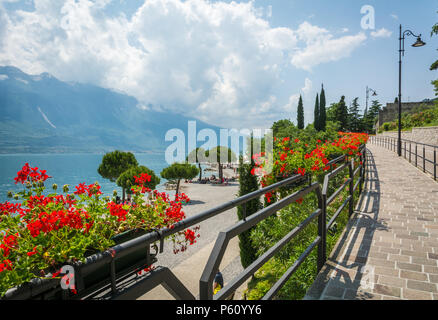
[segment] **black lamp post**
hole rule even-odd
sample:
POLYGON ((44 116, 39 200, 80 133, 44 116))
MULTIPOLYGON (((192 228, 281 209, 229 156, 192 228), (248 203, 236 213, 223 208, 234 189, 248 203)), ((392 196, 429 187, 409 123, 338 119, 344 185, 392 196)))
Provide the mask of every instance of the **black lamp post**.
POLYGON ((402 56, 404 56, 404 41, 406 36, 413 36, 417 38, 417 41, 411 47, 421 47, 427 44, 421 40, 421 35, 415 35, 412 31, 408 30, 402 32, 402 25, 400 25, 400 35, 399 42, 400 40, 399 59, 399 87, 398 110, 399 121, 398 130, 398 146, 397 148, 398 152, 398 156, 402 156, 401 145, 402 147, 401 138, 401 125, 402 127, 401 118, 401 111, 402 107, 401 94, 402 68, 402 56))
POLYGON ((369 95, 372 91, 372 96, 377 96, 377 95, 376 91, 372 89, 367 86, 366 89, 366 107, 364 115, 366 115, 368 111, 368 103, 369 99, 369 95))

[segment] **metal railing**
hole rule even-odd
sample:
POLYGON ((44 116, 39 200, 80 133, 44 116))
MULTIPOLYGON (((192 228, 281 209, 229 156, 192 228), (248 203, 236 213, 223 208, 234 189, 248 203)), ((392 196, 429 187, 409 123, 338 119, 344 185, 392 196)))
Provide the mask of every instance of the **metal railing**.
MULTIPOLYGON (((401 139, 401 155, 412 164, 416 167, 422 170, 424 173, 428 173, 432 175, 435 181, 437 181, 437 170, 438 166, 437 157, 438 146, 436 145, 426 144, 405 139, 401 139)), ((388 137, 381 137, 373 136, 369 138, 369 142, 395 152, 398 153, 397 146, 398 142, 398 138, 388 137)))
MULTIPOLYGON (((318 235, 311 244, 262 299, 272 299, 314 249, 317 248, 317 271, 321 270, 327 259, 327 232, 348 204, 349 216, 353 215, 354 193, 358 188, 361 193, 365 175, 366 161, 366 146, 361 146, 361 157, 348 161, 348 156, 341 156, 329 162, 330 172, 326 175, 322 186, 317 182, 309 184, 309 176, 296 175, 279 182, 236 199, 179 222, 171 228, 166 228, 149 233, 115 246, 106 251, 87 257, 85 261, 71 264, 75 272, 77 294, 72 296, 68 290, 62 290, 62 299, 136 299, 161 284, 176 299, 188 300, 196 298, 168 268, 161 266, 139 277, 138 271, 154 262, 158 254, 163 252, 164 238, 188 228, 238 206, 245 208, 245 203, 281 188, 299 185, 303 186, 300 190, 241 220, 233 226, 224 231, 220 232, 200 279, 200 300, 218 300, 225 299, 229 296, 264 264, 300 233, 312 222, 317 220, 318 228, 318 235), (215 295, 213 295, 213 281, 229 241, 233 238, 253 227, 258 223, 310 193, 316 194, 318 206, 313 213, 255 261, 215 295), (135 252, 140 249, 145 251, 145 258, 129 268, 116 273, 115 262, 135 252), (103 267, 110 270, 110 276, 89 288, 84 287, 82 279, 103 267), (327 214, 327 209, 348 185, 349 196, 330 218, 327 214), (329 193, 329 181, 342 173, 348 167, 349 178, 330 195, 329 193), (354 179, 359 173, 358 181, 354 185, 354 179), (153 243, 160 242, 159 250, 153 243), (151 248, 155 249, 155 253, 151 254, 151 248)), ((44 299, 52 296, 47 290, 60 290, 53 279, 34 279, 27 285, 9 290, 3 299, 44 299)))

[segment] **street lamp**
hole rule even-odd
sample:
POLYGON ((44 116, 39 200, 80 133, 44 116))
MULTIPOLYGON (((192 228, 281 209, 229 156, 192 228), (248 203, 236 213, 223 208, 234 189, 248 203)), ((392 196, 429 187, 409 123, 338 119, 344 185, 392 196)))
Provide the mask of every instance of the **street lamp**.
POLYGON ((368 111, 368 103, 369 99, 369 95, 372 91, 372 96, 377 96, 377 95, 376 91, 372 89, 367 86, 366 89, 366 107, 364 115, 366 115, 368 111))
POLYGON ((417 41, 411 47, 421 47, 427 44, 421 40, 421 35, 415 35, 412 31, 408 30, 402 32, 402 25, 400 25, 399 52, 399 87, 398 110, 398 146, 397 148, 398 152, 398 156, 402 156, 401 145, 402 147, 401 138, 401 125, 402 127, 401 118, 401 110, 402 106, 401 95, 402 68, 402 56, 404 56, 405 49, 404 48, 404 41, 406 36, 413 36, 417 38, 417 41))

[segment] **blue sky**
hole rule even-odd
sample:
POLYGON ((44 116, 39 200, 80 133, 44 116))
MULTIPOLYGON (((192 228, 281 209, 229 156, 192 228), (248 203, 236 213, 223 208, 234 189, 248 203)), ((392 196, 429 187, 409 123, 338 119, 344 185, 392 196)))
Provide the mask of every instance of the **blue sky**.
POLYGON ((427 46, 415 49, 410 46, 416 39, 409 36, 406 41, 406 53, 403 59, 403 100, 416 101, 435 97, 430 81, 437 78, 436 72, 429 71, 429 66, 437 59, 438 37, 430 37, 431 28, 438 20, 438 1, 408 1, 384 0, 375 1, 319 0, 305 1, 291 0, 227 1, 137 0, 55 1, 41 0, 29 1, 0 0, 0 65, 12 64, 29 73, 49 72, 62 80, 94 83, 133 95, 140 101, 139 107, 145 108, 149 104, 158 109, 191 115, 213 124, 228 127, 268 127, 277 119, 290 118, 295 122, 297 102, 300 94, 304 96, 306 122, 313 122, 313 109, 316 94, 324 82, 328 103, 336 102, 345 94, 348 104, 357 96, 363 110, 365 106, 365 87, 369 86, 377 91, 379 100, 383 105, 394 100, 398 93, 398 39, 399 25, 421 35, 427 46), (361 26, 361 7, 371 5, 375 12, 375 30, 364 30, 361 26))

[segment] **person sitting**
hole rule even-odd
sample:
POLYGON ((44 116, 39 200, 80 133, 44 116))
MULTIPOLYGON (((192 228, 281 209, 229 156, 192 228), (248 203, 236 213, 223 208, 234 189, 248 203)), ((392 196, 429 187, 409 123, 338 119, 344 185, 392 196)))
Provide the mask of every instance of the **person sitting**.
POLYGON ((213 290, 213 294, 217 294, 223 287, 224 286, 222 273, 219 271, 218 271, 214 279, 213 290))
MULTIPOLYGON (((214 295, 218 293, 224 286, 224 282, 222 274, 220 271, 218 271, 214 279, 213 288, 213 293, 214 295)), ((231 295, 226 298, 226 300, 233 300, 235 293, 234 291, 231 295)))

